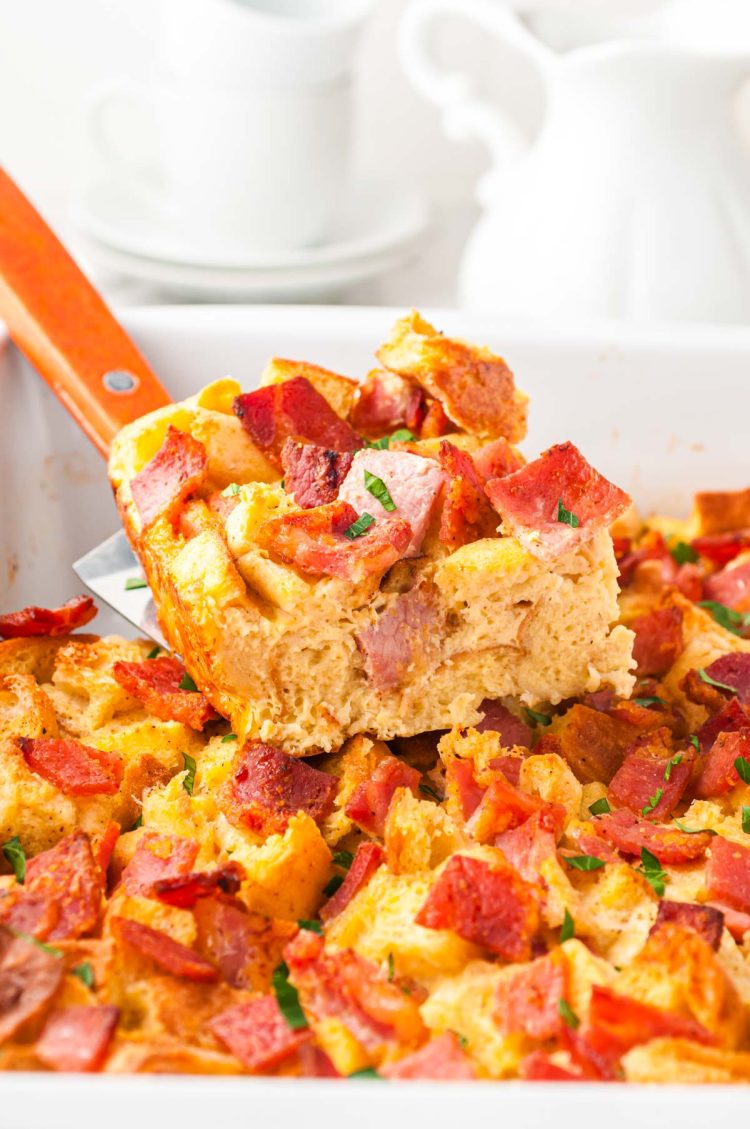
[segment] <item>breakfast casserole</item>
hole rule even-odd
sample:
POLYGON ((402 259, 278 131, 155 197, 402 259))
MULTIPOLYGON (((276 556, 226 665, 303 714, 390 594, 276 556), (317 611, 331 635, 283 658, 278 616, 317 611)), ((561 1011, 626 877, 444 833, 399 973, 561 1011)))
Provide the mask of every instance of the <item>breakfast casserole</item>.
POLYGON ((120 1073, 255 1074, 307 1078, 741 1083, 750 1077, 750 491, 698 493, 690 519, 642 518, 627 498, 566 441, 527 462, 517 449, 525 430, 526 403, 505 363, 491 352, 443 337, 414 313, 399 321, 363 384, 305 363, 274 360, 254 393, 225 379, 126 428, 113 447, 110 471, 125 526, 143 565, 172 654, 149 642, 87 634, 95 609, 89 596, 0 616, 0 1069, 120 1073))

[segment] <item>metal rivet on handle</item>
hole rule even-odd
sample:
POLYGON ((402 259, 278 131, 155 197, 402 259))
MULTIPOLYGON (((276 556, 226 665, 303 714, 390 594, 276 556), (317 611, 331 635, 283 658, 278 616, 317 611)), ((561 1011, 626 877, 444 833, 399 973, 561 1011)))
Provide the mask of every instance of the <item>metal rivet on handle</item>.
POLYGON ((138 387, 139 381, 138 377, 125 370, 111 370, 104 374, 102 381, 106 389, 111 392, 122 394, 131 393, 138 387))

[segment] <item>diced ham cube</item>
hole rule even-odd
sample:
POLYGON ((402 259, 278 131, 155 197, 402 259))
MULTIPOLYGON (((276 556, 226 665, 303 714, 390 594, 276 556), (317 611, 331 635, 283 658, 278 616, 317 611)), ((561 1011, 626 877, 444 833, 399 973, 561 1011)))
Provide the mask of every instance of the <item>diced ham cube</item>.
POLYGON ((40 940, 72 940, 90 932, 98 922, 103 892, 103 875, 94 858, 88 837, 83 831, 77 831, 58 842, 55 846, 27 861, 24 886, 17 885, 0 903, 0 918, 13 927, 32 934, 40 940))
POLYGON ((703 763, 694 791, 697 798, 706 799, 722 795, 734 788, 741 780, 734 765, 740 757, 750 761, 750 728, 720 732, 711 746, 703 763))
POLYGON ((373 371, 360 387, 357 401, 351 413, 351 422, 358 431, 372 438, 388 435, 399 429, 407 429, 416 435, 419 431, 425 412, 423 391, 418 385, 395 374, 383 371, 373 371))
POLYGON ((11 1038, 23 1025, 41 1015, 56 992, 63 978, 64 966, 61 960, 32 942, 15 935, 10 928, 0 924, 0 984, 4 986, 0 994, 0 1044, 11 1038))
POLYGON ((296 923, 273 919, 254 913, 249 913, 241 902, 224 898, 215 897, 198 900, 193 911, 197 932, 197 948, 220 972, 223 979, 233 987, 264 991, 269 988, 273 969, 280 963, 284 947, 298 931, 296 923))
POLYGON ((393 603, 378 615, 374 623, 361 631, 357 637, 357 643, 364 655, 367 674, 376 690, 388 691, 399 687, 410 674, 420 674, 436 653, 441 622, 439 598, 435 585, 429 580, 396 597, 393 603))
POLYGON ((545 1052, 537 1050, 526 1056, 521 1063, 519 1069, 520 1076, 525 1081, 538 1082, 583 1082, 589 1080, 579 1071, 574 1071, 558 1064, 545 1052))
POLYGON ((395 757, 386 756, 379 763, 370 778, 359 785, 354 791, 345 807, 346 815, 371 835, 383 836, 386 818, 391 801, 398 788, 408 788, 416 795, 421 778, 420 772, 395 757))
POLYGON ((368 513, 379 523, 388 518, 389 513, 365 484, 365 471, 384 482, 396 509, 389 512, 405 521, 411 526, 411 538, 403 556, 410 557, 418 555, 446 476, 434 460, 403 451, 368 449, 359 452, 355 455, 350 469, 339 491, 339 499, 350 504, 357 514, 368 513))
POLYGON ((526 882, 533 883, 539 880, 540 867, 543 862, 554 857, 557 842, 562 833, 564 818, 564 810, 561 805, 548 804, 519 826, 506 831, 496 837, 493 844, 503 852, 508 861, 526 882))
POLYGON ((715 1043, 714 1037, 698 1022, 617 993, 610 988, 595 984, 592 989, 588 1021, 584 1038, 598 1056, 614 1065, 630 1048, 657 1038, 687 1039, 705 1044, 715 1043))
POLYGON ((337 499, 340 486, 351 466, 353 455, 349 452, 338 452, 318 445, 298 443, 288 439, 281 451, 281 460, 284 472, 284 489, 303 508, 311 508, 333 502, 337 499))
POLYGON ((743 913, 750 913, 750 848, 730 841, 720 836, 715 836, 711 841, 709 858, 705 874, 706 887, 711 898, 723 903, 743 913))
POLYGON ((460 805, 464 820, 468 820, 476 810, 481 801, 486 789, 475 781, 473 767, 473 761, 455 758, 446 765, 446 789, 449 794, 454 794, 460 805))
POLYGON ((190 873, 199 851, 199 845, 196 841, 147 829, 141 835, 132 858, 123 870, 122 877, 123 888, 129 896, 139 895, 149 896, 153 893, 154 885, 158 880, 184 876, 190 873))
POLYGON ((532 729, 508 709, 498 700, 484 699, 477 708, 484 714, 483 719, 475 726, 479 732, 493 731, 499 733, 501 742, 504 747, 512 747, 518 745, 530 748, 532 740, 532 729))
POLYGON ((151 960, 172 975, 198 982, 212 982, 218 979, 218 971, 211 963, 195 951, 171 938, 168 934, 131 919, 116 916, 111 919, 113 931, 118 940, 132 947, 143 956, 151 960))
POLYGON ((517 827, 538 812, 557 805, 549 805, 538 797, 527 793, 509 783, 502 773, 498 773, 487 788, 479 805, 467 825, 467 829, 480 842, 490 842, 507 830, 517 827))
POLYGON ((110 1005, 97 1006, 75 1005, 53 1011, 49 1017, 34 1049, 38 1058, 51 1069, 69 1072, 95 1072, 101 1068, 108 1054, 119 1016, 119 1008, 110 1005))
POLYGON ((204 485, 208 472, 208 462, 205 447, 189 434, 170 425, 163 443, 158 452, 131 481, 130 490, 144 528, 148 528, 160 517, 164 516, 173 521, 188 497, 204 485))
POLYGON ((695 754, 692 746, 673 753, 670 746, 668 729, 660 729, 642 739, 625 759, 609 785, 608 799, 615 805, 628 807, 637 814, 641 814, 655 821, 667 819, 678 804, 690 780, 695 754))
POLYGON ((342 912, 350 902, 367 884, 384 859, 384 851, 379 844, 372 842, 364 842, 359 844, 353 861, 340 887, 321 907, 319 914, 322 921, 327 922, 342 912))
POLYGON ((73 598, 63 605, 55 609, 48 609, 35 606, 29 606, 19 611, 0 615, 0 638, 14 638, 38 636, 47 636, 56 637, 68 634, 89 622, 96 616, 97 610, 92 597, 82 595, 73 598))
POLYGON ((291 1029, 280 1010, 274 995, 266 995, 240 1003, 217 1015, 209 1023, 210 1030, 247 1069, 253 1072, 267 1072, 294 1055, 311 1036, 309 1029, 291 1029))
POLYGON ((643 676, 658 676, 667 672, 683 651, 684 647, 682 627, 683 613, 681 608, 673 606, 658 609, 636 618, 630 625, 635 634, 633 656, 637 663, 638 673, 643 676))
POLYGON ((705 673, 712 679, 733 688, 740 703, 744 705, 750 705, 750 652, 732 652, 718 658, 705 668, 705 673))
POLYGON ((293 815, 303 811, 318 823, 331 811, 338 783, 335 777, 262 742, 249 741, 241 752, 230 788, 230 806, 237 820, 259 834, 283 833, 293 815))
POLYGON ((750 559, 740 564, 725 568, 709 577, 706 581, 704 587, 704 595, 706 599, 718 602, 734 610, 744 613, 750 611, 750 559))
POLYGON ((461 1047, 458 1039, 453 1032, 447 1032, 431 1040, 420 1049, 392 1064, 385 1066, 381 1071, 382 1076, 391 1079, 410 1080, 421 1079, 435 1081, 474 1080, 477 1072, 461 1047))
POLYGON ((568 971, 567 960, 562 950, 555 951, 534 961, 515 972, 513 976, 500 982, 495 996, 495 1016, 500 1027, 505 1033, 523 1033, 533 1039, 546 1040, 558 1036, 564 1028, 564 1022, 559 1007, 560 1001, 566 999, 568 990, 568 971))
POLYGON ((695 860, 702 857, 713 841, 708 833, 687 833, 671 827, 656 826, 624 808, 601 816, 594 821, 596 831, 623 853, 632 856, 639 856, 644 846, 657 857, 662 865, 677 865, 695 860))

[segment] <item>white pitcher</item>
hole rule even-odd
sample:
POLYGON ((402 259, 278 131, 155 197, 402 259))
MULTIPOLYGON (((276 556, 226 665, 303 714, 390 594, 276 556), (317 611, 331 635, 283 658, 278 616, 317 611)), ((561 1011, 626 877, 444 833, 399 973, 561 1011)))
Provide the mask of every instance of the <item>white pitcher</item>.
POLYGON ((461 268, 458 298, 466 308, 523 317, 626 318, 636 320, 750 321, 750 157, 740 141, 735 97, 750 71, 750 59, 744 51, 704 51, 638 40, 598 44, 557 55, 539 43, 511 13, 488 0, 413 0, 400 29, 402 61, 417 90, 443 107, 445 127, 452 137, 479 138, 490 146, 493 168, 480 185, 480 200, 486 210, 470 239, 461 268), (442 72, 431 58, 431 40, 437 23, 446 16, 467 18, 527 59, 545 83, 546 107, 539 135, 523 156, 508 117, 475 96, 467 78, 442 72))

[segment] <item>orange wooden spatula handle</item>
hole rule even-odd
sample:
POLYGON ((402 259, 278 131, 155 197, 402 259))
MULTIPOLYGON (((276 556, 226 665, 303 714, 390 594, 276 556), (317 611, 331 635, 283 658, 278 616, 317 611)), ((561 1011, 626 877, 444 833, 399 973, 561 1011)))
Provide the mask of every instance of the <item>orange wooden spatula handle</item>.
POLYGON ((41 374, 102 454, 107 455, 113 436, 125 424, 154 409, 170 402, 170 397, 121 326, 39 214, 7 174, 0 167, 0 318, 6 322, 11 338, 41 374))

